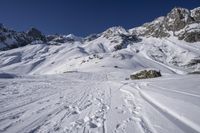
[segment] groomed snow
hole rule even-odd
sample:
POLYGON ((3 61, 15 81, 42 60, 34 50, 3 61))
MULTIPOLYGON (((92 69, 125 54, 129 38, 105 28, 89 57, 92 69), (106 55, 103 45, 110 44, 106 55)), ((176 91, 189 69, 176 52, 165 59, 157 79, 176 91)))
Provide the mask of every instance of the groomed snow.
POLYGON ((54 132, 63 133, 63 132, 70 133, 95 132, 110 133, 114 132, 119 133, 131 133, 135 132, 140 133, 169 133, 173 132, 180 133, 200 133, 200 121, 198 117, 200 114, 200 88, 199 75, 188 75, 182 76, 172 75, 154 79, 146 80, 140 80, 134 81, 124 80, 124 77, 127 77, 129 72, 119 71, 113 71, 111 72, 72 72, 59 75, 39 76, 27 76, 10 79, 0 79, 0 132, 11 133, 25 133, 29 132, 56 133, 54 132))

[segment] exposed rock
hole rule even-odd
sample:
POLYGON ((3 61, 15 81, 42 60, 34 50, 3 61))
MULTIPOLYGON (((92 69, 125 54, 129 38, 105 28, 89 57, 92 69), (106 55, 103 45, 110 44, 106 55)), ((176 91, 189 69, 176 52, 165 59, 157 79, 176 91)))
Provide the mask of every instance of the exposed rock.
POLYGON ((193 59, 186 65, 188 66, 192 66, 200 64, 200 59, 193 59))
POLYGON ((200 41, 200 24, 193 23, 193 24, 188 25, 183 31, 179 33, 178 38, 180 40, 186 40, 184 41, 192 43, 200 41))
POLYGON ((196 8, 190 11, 190 10, 183 8, 174 8, 164 17, 160 17, 149 23, 147 23, 139 27, 128 30, 131 32, 129 33, 135 34, 139 36, 148 37, 154 37, 158 38, 169 37, 173 32, 173 35, 178 37, 179 40, 184 40, 191 43, 200 41, 199 32, 200 34, 200 25, 199 27, 200 19, 200 8, 196 8))
POLYGON ((70 35, 65 36, 67 35, 48 35, 47 37, 47 41, 49 45, 59 45, 65 43, 72 43, 76 41, 78 42, 82 42, 84 40, 82 38, 75 36, 72 34, 68 34, 70 35))
POLYGON ((28 36, 32 37, 34 41, 35 40, 41 40, 45 42, 46 42, 46 38, 39 30, 35 28, 31 28, 31 29, 27 31, 28 36))
POLYGON ((32 42, 39 41, 46 42, 46 38, 41 32, 34 28, 33 28, 26 33, 24 32, 19 32, 11 30, 7 28, 2 24, 0 24, 0 50, 6 50, 15 48, 24 46, 28 44, 31 44, 32 42))
POLYGON ((122 27, 120 26, 117 27, 112 27, 108 29, 102 33, 102 36, 108 39, 111 37, 118 36, 123 35, 121 34, 126 35, 129 33, 122 27))
POLYGON ((185 33, 184 41, 185 40, 187 42, 193 43, 194 42, 199 42, 200 40, 200 32, 193 32, 189 33, 185 33))
POLYGON ((152 78, 161 77, 161 75, 160 71, 154 70, 142 70, 140 71, 135 73, 131 75, 130 74, 130 78, 133 80, 138 79, 145 79, 152 78))
POLYGON ((48 42, 51 41, 59 36, 60 35, 55 34, 57 35, 47 35, 46 38, 48 42))
POLYGON ((92 34, 88 36, 83 40, 88 41, 92 41, 96 39, 101 35, 98 34, 92 34))
MULTIPOLYGON (((120 50, 128 46, 141 41, 140 37, 145 37, 166 38, 172 36, 174 36, 181 40, 191 43, 200 41, 200 7, 190 10, 183 8, 175 8, 170 11, 166 16, 160 17, 151 22, 145 24, 139 27, 133 28, 128 31, 122 27, 118 26, 112 27, 108 29, 102 33, 98 34, 93 34, 85 38, 77 37, 71 34, 67 35, 53 35, 47 36, 43 35, 40 31, 35 28, 32 28, 26 32, 18 32, 11 30, 7 28, 2 24, 0 24, 0 50, 6 50, 19 47, 24 46, 28 44, 45 43, 51 45, 60 45, 64 43, 72 43, 77 42, 81 43, 86 42, 90 42, 91 44, 95 44, 102 47, 103 51, 107 50, 114 51, 120 50), (106 50, 105 50, 104 45, 109 45, 106 50), (101 43, 96 43, 99 42, 101 43)), ((93 52, 96 51, 95 47, 93 52)))
POLYGON ((153 21, 154 22, 144 24, 143 26, 144 26, 146 30, 140 35, 147 36, 149 37, 150 36, 159 38, 164 37, 168 37, 169 35, 169 33, 167 33, 163 24, 164 22, 164 17, 160 17, 156 19, 153 21))
POLYGON ((188 9, 182 8, 176 8, 172 9, 170 13, 167 13, 169 14, 165 17, 164 24, 167 30, 172 31, 178 31, 182 29, 188 24, 192 23, 194 20, 190 15, 190 11, 188 9))
POLYGON ((191 11, 191 15, 194 19, 196 21, 200 22, 200 7, 199 7, 197 8, 196 8, 192 10, 191 11))
POLYGON ((120 50, 122 49, 122 45, 115 45, 114 47, 115 51, 120 50))
POLYGON ((65 43, 66 41, 64 37, 62 36, 60 36, 52 40, 55 42, 61 43, 65 43))

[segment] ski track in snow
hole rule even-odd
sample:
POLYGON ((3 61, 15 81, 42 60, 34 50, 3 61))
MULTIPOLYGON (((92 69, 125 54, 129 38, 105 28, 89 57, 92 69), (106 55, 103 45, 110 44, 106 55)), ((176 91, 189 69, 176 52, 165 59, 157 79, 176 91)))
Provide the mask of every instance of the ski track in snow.
MULTIPOLYGON (((186 96, 192 99, 199 100, 199 95, 182 90, 170 89, 156 85, 156 80, 138 81, 122 81, 110 80, 108 75, 104 73, 99 74, 91 73, 90 74, 77 72, 77 73, 48 77, 49 76, 31 78, 1 79, 0 84, 1 89, 0 92, 0 132, 5 133, 52 133, 56 132, 61 133, 110 133, 130 133, 134 132, 141 133, 157 133, 161 132, 165 133, 174 131, 182 133, 186 132, 195 133, 200 132, 200 126, 197 120, 193 120, 179 114, 175 109, 167 107, 164 102, 155 100, 155 96, 162 96, 163 95, 160 91, 171 94, 182 95, 176 99, 182 98, 186 96), (164 122, 167 126, 161 126, 164 122), (149 89, 153 92, 148 93, 149 89)), ((166 82, 173 81, 176 77, 172 78, 160 79, 160 82, 166 82)), ((170 95, 165 95, 167 98, 171 98, 170 95)), ((182 78, 187 80, 187 76, 182 78)))
MULTIPOLYGON (((194 123, 186 118, 185 118, 174 112, 170 109, 162 105, 158 102, 153 99, 147 94, 142 91, 140 91, 140 89, 137 85, 137 88, 139 91, 142 98, 147 102, 152 105, 152 106, 166 117, 169 119, 175 124, 186 132, 199 133, 200 131, 200 126, 194 123)), ((181 93, 184 94, 186 93, 181 93)), ((176 90, 175 92, 177 92, 176 90)))

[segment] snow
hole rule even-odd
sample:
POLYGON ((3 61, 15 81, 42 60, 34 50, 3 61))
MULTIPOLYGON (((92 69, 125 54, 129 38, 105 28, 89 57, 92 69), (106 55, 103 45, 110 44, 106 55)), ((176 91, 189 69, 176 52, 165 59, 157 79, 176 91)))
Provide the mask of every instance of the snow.
MULTIPOLYGON (((27 45, 23 47, 5 51, 0 51, 0 133, 94 133, 174 133, 200 133, 200 121, 198 116, 200 115, 200 75, 191 73, 200 71, 200 46, 199 42, 193 43, 189 43, 179 40, 171 34, 171 36, 166 38, 141 37, 139 41, 131 41, 123 40, 122 36, 128 36, 134 31, 143 32, 146 28, 140 27, 127 31, 121 27, 113 27, 91 39, 77 37, 71 34, 66 36, 56 36, 51 43, 57 39, 65 39, 63 43, 59 41, 58 45, 50 45, 35 41, 33 45, 27 45), (150 70, 148 69, 159 70, 162 75, 160 78, 136 80, 130 80, 130 75, 141 70, 150 70), (115 46, 123 44, 125 41, 129 42, 119 50, 114 49, 115 46), (191 61, 196 60, 196 62, 191 61)), ((192 24, 185 28, 196 30, 199 25, 192 24)), ((158 24, 163 21, 163 17, 155 20, 152 24, 158 24)))
MULTIPOLYGON (((176 73, 183 74, 194 71, 198 71, 199 67, 198 64, 191 67, 187 65, 194 59, 199 59, 200 55, 200 49, 198 43, 192 45, 183 41, 180 41, 173 37, 160 39, 152 38, 143 38, 141 42, 137 42, 129 45, 121 50, 117 51, 113 51, 112 47, 117 44, 110 42, 110 40, 105 38, 101 36, 101 37, 91 41, 83 43, 78 41, 71 43, 64 43, 60 45, 48 45, 44 44, 28 45, 27 46, 11 50, 5 51, 0 52, 0 71, 11 73, 15 73, 20 75, 33 74, 37 74, 41 75, 46 74, 61 74, 68 71, 84 71, 101 70, 113 68, 114 66, 118 66, 118 68, 131 70, 132 72, 136 71, 140 69, 153 68, 161 70, 162 73, 176 73)), ((113 37, 120 42, 121 38, 118 36, 113 37)), ((111 36, 111 41, 113 39, 111 36)))
POLYGON ((198 7, 190 11, 191 12, 191 16, 194 17, 199 14, 197 13, 200 11, 200 7, 198 7))
POLYGON ((146 80, 128 81, 123 80, 119 75, 129 76, 127 72, 117 70, 114 75, 113 72, 101 73, 103 72, 76 72, 57 75, 42 76, 27 76, 10 79, 0 79, 1 94, 0 101, 0 132, 21 132, 81 132, 124 132, 128 133, 137 132, 150 132, 152 133, 157 132, 164 133, 175 132, 179 133, 190 132, 198 133, 200 130, 199 120, 197 116, 200 116, 200 106, 199 101, 200 95, 200 90, 199 75, 188 75, 182 76, 172 75, 159 78, 146 80))

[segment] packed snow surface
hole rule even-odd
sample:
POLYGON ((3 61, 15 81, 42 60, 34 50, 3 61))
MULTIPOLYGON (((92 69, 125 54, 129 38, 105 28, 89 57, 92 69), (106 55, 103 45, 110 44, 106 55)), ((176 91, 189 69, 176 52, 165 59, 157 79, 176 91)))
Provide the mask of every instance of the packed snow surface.
POLYGON ((182 76, 174 75, 170 75, 155 79, 130 81, 123 78, 130 72, 126 71, 113 71, 111 72, 71 72, 59 75, 39 76, 30 76, 18 77, 10 79, 0 79, 0 132, 11 133, 82 133, 110 133, 114 132, 119 133, 170 133, 174 132, 179 133, 200 133, 200 120, 198 116, 200 115, 200 75, 188 75, 182 76))

